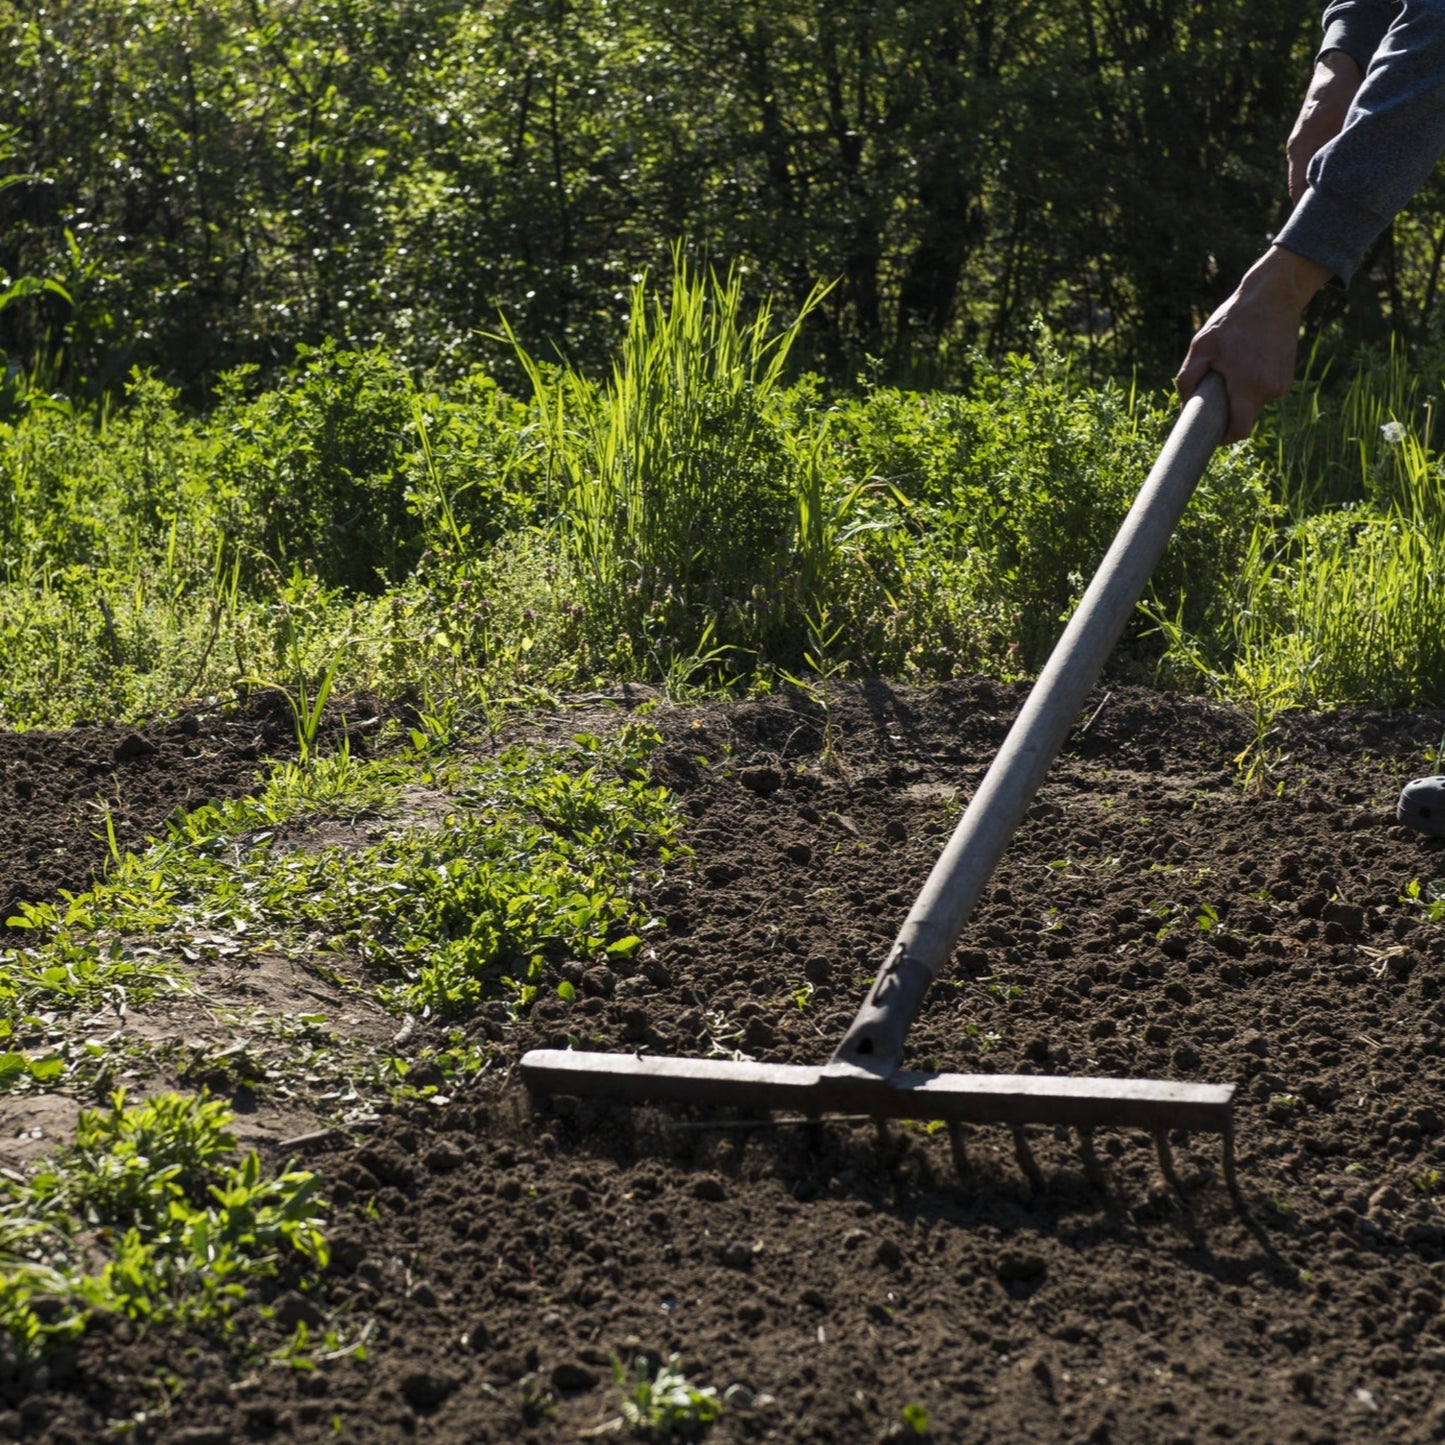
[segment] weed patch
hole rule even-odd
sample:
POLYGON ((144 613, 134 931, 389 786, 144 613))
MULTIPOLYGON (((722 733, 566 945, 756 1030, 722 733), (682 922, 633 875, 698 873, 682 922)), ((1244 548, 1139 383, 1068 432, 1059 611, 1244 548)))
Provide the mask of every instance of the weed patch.
POLYGON ((665 863, 676 847, 677 813, 671 796, 648 781, 643 768, 656 734, 630 727, 609 741, 583 734, 553 751, 514 747, 491 759, 472 762, 418 753, 409 760, 363 761, 347 754, 279 767, 254 797, 204 806, 180 819, 143 855, 119 854, 105 880, 84 894, 22 906, 10 924, 31 933, 32 943, 0 953, 0 1090, 47 1087, 89 1058, 93 1046, 55 1032, 56 1019, 106 1007, 116 1012, 193 986, 189 965, 223 956, 239 964, 269 953, 323 972, 338 954, 358 959, 385 1006, 399 1013, 453 1013, 492 997, 522 1009, 534 998, 545 958, 565 954, 584 960, 632 954, 653 922, 631 902, 636 869, 665 863), (406 787, 420 776, 449 800, 447 813, 424 828, 394 824, 406 787), (340 843, 317 842, 330 822, 369 828, 340 843))
POLYGON ((297 1170, 268 1177, 254 1152, 236 1161, 230 1109, 208 1097, 170 1094, 130 1108, 118 1092, 108 1108, 81 1112, 75 1143, 26 1175, 0 1175, 0 1325, 27 1361, 81 1334, 92 1311, 102 1308, 147 1323, 187 1322, 224 1330, 248 1280, 290 1272, 304 1279, 325 1268, 329 1257, 315 1175, 297 1170))

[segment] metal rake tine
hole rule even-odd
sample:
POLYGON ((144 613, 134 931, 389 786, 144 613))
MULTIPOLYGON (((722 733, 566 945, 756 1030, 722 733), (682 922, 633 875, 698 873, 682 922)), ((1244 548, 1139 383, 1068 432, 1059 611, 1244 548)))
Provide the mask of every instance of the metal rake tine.
POLYGON ((966 1182, 971 1174, 971 1168, 966 1149, 966 1138, 963 1125, 957 1121, 949 1121, 947 1127, 953 1163, 961 1182, 966 1182))
POLYGON ((825 1142, 825 1132, 822 1116, 817 1113, 809 1113, 805 1118, 804 1127, 808 1148, 814 1152, 821 1152, 825 1142))
POLYGON ((1036 1192, 1045 1192, 1046 1182, 1028 1142, 1022 1125, 1012 1125, 1012 1131, 1016 1158, 1021 1169, 1036 1192))
POLYGON ((1107 1188, 1107 1179, 1101 1162, 1094 1145, 1094 1130, 1089 1127, 1083 1127, 1078 1130, 1080 1152, 1083 1159, 1085 1176, 1088 1182, 1100 1188, 1107 1188))
POLYGON ((1175 1168, 1171 1147, 1165 1131, 1161 1130, 1154 1135, 1161 1171, 1166 1181, 1183 1202, 1187 1205, 1184 1189, 1175 1168))

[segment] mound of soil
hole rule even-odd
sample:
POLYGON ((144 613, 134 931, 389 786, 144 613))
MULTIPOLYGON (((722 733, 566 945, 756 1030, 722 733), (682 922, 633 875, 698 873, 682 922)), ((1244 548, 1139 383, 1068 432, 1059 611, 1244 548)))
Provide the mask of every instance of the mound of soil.
MULTIPOLYGON (((0 732, 0 919, 0 939, 19 901, 51 901, 60 890, 82 891, 102 872, 110 855, 106 816, 120 849, 137 850, 164 833, 169 818, 209 802, 242 796, 253 789, 262 760, 297 756, 295 719, 283 694, 270 690, 252 694, 241 706, 222 710, 188 710, 171 719, 143 727, 81 726, 63 731, 0 732)), ((349 727, 335 708, 318 735, 323 746, 347 732, 353 751, 363 750, 379 710, 368 700, 351 700, 349 727)))
MULTIPOLYGON (((334 1202, 335 1260, 319 1294, 277 1293, 228 1339, 98 1329, 0 1416, 0 1438, 87 1442, 129 1419, 132 1439, 218 1445, 255 1440, 496 1442, 626 1437, 610 1361, 679 1356, 689 1379, 726 1400, 707 1441, 1419 1441, 1445 1438, 1445 1065, 1441 1059, 1445 935, 1404 892, 1445 872, 1439 848, 1393 824, 1394 795, 1441 735, 1440 714, 1290 716, 1267 743, 1273 770, 1245 792, 1235 761, 1254 736, 1248 718, 1209 703, 1124 689, 1096 698, 1042 791, 912 1031, 908 1067, 1137 1076, 1237 1083, 1242 1210, 1222 1184, 1217 1140, 1175 1139, 1182 1195, 1165 1185, 1147 1137, 1101 1137, 1107 1187, 1086 1180, 1073 1140, 1040 1130, 1033 1142, 1048 1187, 1031 1188, 1002 1129, 972 1131, 969 1176, 955 1174, 945 1137, 918 1126, 826 1125, 524 1098, 511 1066, 536 1045, 821 1062, 834 1048, 1023 695, 976 682, 923 691, 876 684, 835 693, 828 710, 790 699, 661 711, 657 776, 683 798, 692 853, 647 888, 665 928, 634 962, 559 961, 539 1002, 515 1024, 494 1004, 468 1025, 495 1065, 448 1104, 399 1107, 364 1141, 318 1139, 309 1156, 334 1202), (298 1372, 267 1358, 299 1319, 369 1324, 368 1352, 298 1372)), ((70 743, 55 737, 28 757, 33 801, 5 822, 12 859, 65 837, 73 887, 90 818, 45 817, 47 770, 70 743)), ((226 779, 219 751, 171 749, 164 770, 174 799, 247 785, 248 758, 226 779)))

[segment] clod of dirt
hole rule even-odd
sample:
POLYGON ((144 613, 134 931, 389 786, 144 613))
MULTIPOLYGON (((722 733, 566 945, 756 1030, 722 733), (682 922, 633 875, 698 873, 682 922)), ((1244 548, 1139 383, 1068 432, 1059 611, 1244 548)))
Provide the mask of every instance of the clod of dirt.
POLYGON ((765 766, 744 768, 739 775, 739 781, 746 788, 762 797, 770 796, 782 786, 783 780, 781 773, 775 768, 765 766))
POLYGON ((874 1254, 875 1262, 886 1269, 895 1270, 900 1267, 903 1261, 903 1252, 896 1239, 886 1238, 879 1241, 874 1254))
POLYGON ((727 1198, 725 1185, 716 1175, 704 1175, 693 1181, 692 1190, 693 1197, 703 1202, 721 1202, 727 1198))
POLYGON ((994 1261, 994 1270, 999 1280, 1004 1283, 1027 1282, 1041 1278, 1047 1272, 1047 1264, 1043 1257, 1036 1252, 1020 1249, 1006 1249, 994 1261))
POLYGON ((325 1321, 325 1315, 315 1302, 294 1291, 288 1291, 276 1301, 274 1307, 277 1322, 289 1332, 293 1332, 299 1324, 303 1323, 310 1329, 320 1326, 325 1321))
POLYGON ((123 737, 114 749, 114 756, 117 762, 124 762, 154 755, 158 750, 156 744, 136 733, 132 732, 123 737))
POLYGON ((563 1392, 575 1392, 593 1389, 599 1382, 599 1376, 594 1370, 585 1365, 575 1361, 566 1361, 555 1366, 551 1373, 551 1380, 554 1387, 563 1392))
POLYGON ((589 998, 610 998, 615 990, 617 981, 615 976, 607 967, 600 966, 585 970, 581 981, 583 993, 589 998))
POLYGON ((804 975, 807 980, 815 984, 825 984, 831 981, 834 971, 833 961, 822 955, 815 955, 808 958, 804 964, 804 975))
POLYGON ((450 1374, 423 1367, 416 1367, 403 1373, 399 1385, 400 1391, 408 1403, 417 1409, 432 1409, 442 1404, 458 1385, 457 1379, 450 1374))
POLYGON ((1368 1203, 1368 1213, 1370 1217, 1377 1218, 1399 1212, 1405 1203, 1403 1197, 1393 1185, 1387 1184, 1378 1188, 1370 1195, 1368 1203))
POLYGON ((449 1173, 461 1167, 465 1162, 465 1157, 462 1152, 449 1142, 443 1141, 432 1148, 425 1154, 424 1163, 432 1173, 449 1173))

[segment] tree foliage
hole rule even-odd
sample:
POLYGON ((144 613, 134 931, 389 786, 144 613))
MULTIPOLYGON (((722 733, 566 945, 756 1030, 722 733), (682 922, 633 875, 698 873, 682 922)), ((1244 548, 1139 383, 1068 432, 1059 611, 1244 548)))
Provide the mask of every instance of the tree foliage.
MULTIPOLYGON (((1168 367, 1197 320, 1278 225, 1284 195, 1282 146, 1317 36, 1315 9, 1251 0, 704 0, 484 0, 37 0, 0 6, 0 104, 13 125, 0 138, 7 171, 27 179, 0 189, 0 269, 59 283, 0 314, 0 345, 68 385, 106 386, 139 361, 178 379, 196 397, 236 364, 288 365, 300 344, 387 345, 409 364, 459 371, 485 348, 500 309, 531 346, 590 367, 613 352, 636 274, 663 265, 679 237, 717 264, 742 266, 750 287, 800 305, 818 283, 839 281, 808 330, 811 363, 846 376, 871 357, 892 377, 956 379, 973 347, 998 355, 1020 345, 1037 315, 1078 342, 1099 371, 1168 367)), ((1417 324, 1437 289, 1442 251, 1439 201, 1426 196, 1367 286, 1387 324, 1417 324)))

